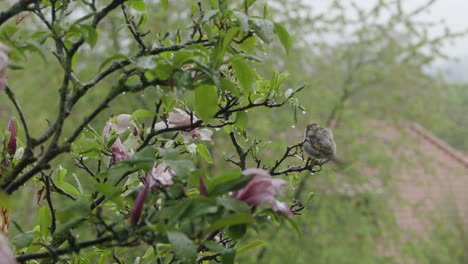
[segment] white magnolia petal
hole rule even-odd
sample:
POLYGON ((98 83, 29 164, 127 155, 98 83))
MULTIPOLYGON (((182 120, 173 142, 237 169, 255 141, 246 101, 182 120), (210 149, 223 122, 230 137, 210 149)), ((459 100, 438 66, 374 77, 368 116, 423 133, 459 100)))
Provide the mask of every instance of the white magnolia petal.
POLYGON ((116 117, 116 130, 118 134, 120 134, 124 132, 129 128, 135 128, 136 126, 135 122, 131 119, 131 115, 127 114, 121 114, 116 117))
POLYGON ((213 142, 212 138, 213 132, 211 130, 207 129, 198 129, 198 135, 199 135, 201 140, 212 142, 213 142))

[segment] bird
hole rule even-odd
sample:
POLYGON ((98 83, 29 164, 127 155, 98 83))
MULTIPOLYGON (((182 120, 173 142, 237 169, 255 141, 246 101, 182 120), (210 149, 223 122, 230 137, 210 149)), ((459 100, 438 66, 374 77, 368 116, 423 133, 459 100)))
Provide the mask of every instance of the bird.
POLYGON ((331 129, 323 127, 316 123, 312 123, 307 125, 305 133, 305 137, 303 141, 302 147, 303 151, 312 159, 321 160, 323 164, 329 161, 336 153, 336 145, 334 141, 334 137, 331 129))

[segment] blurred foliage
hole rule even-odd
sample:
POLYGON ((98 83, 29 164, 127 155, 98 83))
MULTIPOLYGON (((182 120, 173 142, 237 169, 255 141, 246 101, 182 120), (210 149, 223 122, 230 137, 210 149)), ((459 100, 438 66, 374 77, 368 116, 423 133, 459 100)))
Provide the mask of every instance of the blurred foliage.
MULTIPOLYGON (((264 154, 273 161, 274 153, 282 153, 285 145, 293 143, 302 138, 304 125, 314 120, 333 127, 338 148, 338 157, 346 162, 345 166, 335 163, 329 166, 340 175, 345 174, 348 182, 358 185, 368 182, 368 176, 361 173, 360 168, 371 165, 378 169, 377 177, 385 182, 392 177, 387 154, 373 152, 371 140, 363 142, 363 138, 371 137, 374 131, 368 124, 368 120, 381 120, 419 123, 457 148, 467 152, 468 146, 466 139, 468 94, 466 84, 448 84, 441 75, 428 74, 433 61, 445 58, 442 46, 461 34, 447 31, 437 37, 429 33, 436 22, 421 22, 418 15, 431 7, 431 1, 421 9, 403 10, 400 1, 377 1, 374 7, 366 10, 350 1, 333 1, 325 13, 316 11, 313 5, 304 0, 259 1, 253 7, 252 14, 273 18, 282 24, 292 37, 292 47, 288 53, 278 41, 269 45, 267 57, 260 51, 254 54, 263 60, 254 64, 260 74, 270 76, 276 71, 288 70, 289 76, 284 86, 305 81, 310 84, 301 94, 305 111, 290 108, 286 110, 266 109, 249 116, 247 134, 264 135, 264 154)), ((384 194, 361 193, 357 195, 346 195, 338 191, 342 178, 331 173, 299 175, 290 192, 302 190, 302 198, 312 190, 317 194, 299 221, 304 234, 299 238, 292 228, 279 230, 271 228, 262 232, 270 243, 263 249, 254 249, 238 261, 244 263, 401 263, 402 259, 408 258, 418 263, 466 263, 467 235, 466 226, 458 222, 460 215, 452 214, 445 221, 435 220, 437 227, 428 235, 430 240, 413 233, 415 239, 402 244, 395 255, 393 250, 401 241, 401 234, 388 203, 393 194, 390 186, 385 186, 384 194), (390 248, 392 253, 383 255, 382 248, 390 248), (305 182, 301 190, 300 182, 305 182)), ((61 80, 51 78, 60 68, 55 61, 45 61, 37 55, 24 60, 28 65, 22 73, 11 72, 10 81, 19 98, 27 98, 23 103, 27 117, 34 122, 30 126, 41 132, 48 125, 46 120, 53 118, 54 103, 48 100, 61 80)), ((137 44, 126 40, 129 36, 117 19, 101 24, 103 34, 94 48, 87 50, 83 61, 76 67, 81 77, 92 76, 100 66, 95 63, 116 52, 125 54, 137 44)), ((168 11, 160 8, 157 1, 147 1, 148 11, 153 13, 144 27, 150 32, 149 40, 163 39, 167 32, 174 32, 185 26, 188 15, 186 6, 169 1, 168 11)), ((131 109, 152 107, 152 90, 116 100, 105 114, 100 116, 96 123, 103 123, 110 115, 131 109)), ((85 111, 110 89, 110 85, 105 83, 87 95, 87 99, 78 106, 79 112, 85 111)), ((227 138, 220 137, 211 151, 215 163, 230 157, 234 150, 224 148, 227 138)), ((0 122, 6 124, 12 109, 5 97, 0 97, 0 122)), ((35 208, 33 187, 28 185, 29 191, 16 193, 14 199, 31 200, 30 208, 35 208)), ((35 26, 35 18, 29 16, 22 22, 31 27, 35 26)), ((28 226, 30 215, 23 215, 22 225, 28 226)), ((204 164, 207 170, 225 170, 204 164)), ((250 144, 256 139, 251 138, 241 143, 250 144)), ((193 5, 194 1, 185 1, 186 5, 193 5)), ((72 116, 71 123, 79 118, 72 116)))

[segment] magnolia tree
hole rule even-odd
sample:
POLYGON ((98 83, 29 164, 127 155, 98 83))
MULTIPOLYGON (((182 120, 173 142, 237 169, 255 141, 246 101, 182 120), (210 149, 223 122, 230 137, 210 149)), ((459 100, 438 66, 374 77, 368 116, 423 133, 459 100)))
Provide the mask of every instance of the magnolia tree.
MULTIPOLYGON (((292 43, 286 29, 280 24, 267 20, 265 14, 254 16, 249 11, 256 0, 247 0, 236 5, 227 1, 212 1, 196 3, 186 11, 191 25, 175 32, 143 32, 142 28, 151 16, 143 0, 74 1, 56 0, 18 0, 0 13, 1 36, 0 55, 0 96, 8 97, 11 102, 11 120, 3 129, 3 144, 0 153, 0 203, 1 211, 0 263, 106 263, 110 260, 120 263, 199 263, 211 260, 224 263, 234 263, 235 256, 264 243, 256 239, 236 243, 251 230, 258 230, 262 225, 288 223, 297 228, 294 218, 308 203, 280 197, 286 181, 280 177, 304 171, 316 172, 321 169, 320 161, 302 157, 302 138, 277 155, 277 160, 270 163, 263 158, 259 140, 250 140, 246 133, 248 116, 258 108, 276 108, 289 105, 296 109, 302 109, 295 95, 306 85, 290 88, 281 86, 287 75, 278 73, 265 77, 258 75, 250 62, 259 60, 253 53, 266 51, 265 46, 277 38, 288 52, 292 43), (8 85, 9 67, 17 69, 28 53, 49 50, 42 55, 57 61, 62 69, 57 97, 44 99, 59 102, 55 117, 43 132, 32 128, 21 107, 22 99, 15 97, 15 87, 8 85), (106 32, 98 26, 110 18, 118 20, 131 38, 125 38, 128 49, 125 54, 106 54, 102 61, 92 61, 102 67, 90 78, 81 77, 77 68, 80 64, 81 51, 99 48, 106 52, 99 42, 106 32), (10 213, 22 207, 10 197, 27 185, 34 189, 39 202, 33 230, 24 230, 10 213), (95 122, 114 99, 149 90, 155 90, 154 107, 146 109, 131 109, 105 117, 108 121, 104 123, 95 122), (110 83, 113 87, 94 105, 88 105, 87 111, 78 112, 75 107, 93 89, 110 83), (233 156, 225 160, 213 158, 210 150, 224 134, 228 140, 218 147, 232 152, 233 156), (14 222, 19 235, 8 238, 9 222, 14 222), (40 23, 25 27, 28 17, 40 23), (72 159, 75 166, 66 169, 67 159, 72 159), (71 117, 79 117, 78 122, 65 123, 71 117), (208 170, 204 163, 211 163, 217 170, 208 170)), ((167 1, 160 1, 156 6, 170 11, 167 1)))

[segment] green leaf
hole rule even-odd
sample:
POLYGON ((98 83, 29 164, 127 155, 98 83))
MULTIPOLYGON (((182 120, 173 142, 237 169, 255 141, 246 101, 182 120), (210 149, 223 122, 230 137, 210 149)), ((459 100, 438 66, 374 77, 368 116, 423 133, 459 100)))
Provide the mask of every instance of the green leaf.
POLYGON ((230 264, 234 263, 234 260, 236 252, 231 248, 227 248, 213 241, 204 241, 203 244, 211 251, 217 253, 221 253, 221 259, 223 264, 230 264))
POLYGON ((234 240, 238 240, 244 236, 246 234, 247 230, 247 226, 246 224, 243 224, 239 225, 233 225, 228 227, 228 229, 229 237, 234 240))
POLYGON ((298 221, 296 221, 291 217, 285 217, 285 219, 289 222, 296 232, 299 237, 302 238, 302 234, 299 226, 297 222, 298 221))
POLYGON ((276 23, 274 25, 276 34, 277 34, 282 44, 286 50, 286 51, 288 54, 292 46, 292 39, 288 32, 282 24, 276 23))
POLYGON ((131 8, 133 8, 133 9, 141 12, 145 12, 146 10, 146 2, 145 4, 144 0, 135 0, 131 2, 130 3, 131 8))
POLYGON ((71 66, 73 69, 76 68, 78 61, 79 56, 79 52, 78 51, 76 52, 75 53, 72 58, 71 65, 71 66))
POLYGON ((34 238, 35 231, 29 231, 18 235, 13 238, 12 242, 15 246, 15 247, 19 249, 27 247, 31 244, 34 238))
POLYGON ((275 37, 275 33, 274 28, 275 30, 274 24, 270 21, 262 19, 257 19, 255 18, 250 20, 256 33, 264 42, 269 43, 273 41, 275 37))
POLYGON ((46 206, 42 206, 39 210, 40 227, 40 231, 43 236, 48 236, 50 233, 49 227, 51 223, 51 217, 49 208, 46 206))
POLYGON ((217 213, 216 212, 218 211, 218 207, 216 202, 211 198, 201 196, 197 196, 193 198, 192 197, 190 204, 185 210, 183 214, 182 215, 181 214, 179 219, 192 218, 204 215, 217 213))
POLYGON ((192 160, 184 159, 182 160, 165 160, 166 164, 172 169, 174 170, 176 175, 179 177, 184 177, 189 173, 193 166, 192 160))
POLYGON ((220 219, 216 221, 209 227, 207 231, 210 232, 217 230, 220 230, 225 227, 230 226, 250 223, 255 222, 255 218, 253 218, 250 214, 244 213, 235 213, 237 214, 232 214, 220 219))
POLYGON ((178 258, 184 263, 188 264, 195 263, 197 255, 197 248, 194 242, 191 240, 184 234, 180 232, 170 231, 172 232, 167 232, 167 236, 169 241, 172 245, 175 253, 178 258))
POLYGON ((218 0, 208 0, 209 4, 210 4, 211 8, 215 9, 219 9, 219 4, 218 0))
POLYGON ((239 129, 244 130, 247 128, 248 122, 248 117, 247 113, 241 111, 237 113, 236 124, 236 125, 239 129))
POLYGON ((237 254, 240 254, 244 252, 259 246, 264 246, 266 243, 264 241, 260 240, 256 240, 252 242, 243 247, 240 248, 236 250, 237 254))
POLYGON ((248 53, 254 50, 256 46, 257 41, 257 37, 256 36, 252 36, 248 38, 241 43, 239 45, 240 49, 245 52, 248 53))
POLYGON ((125 206, 123 202, 123 198, 120 196, 121 190, 120 188, 117 188, 110 184, 106 182, 102 182, 104 183, 97 183, 94 185, 95 189, 104 195, 110 200, 116 204, 120 210, 126 209, 125 208, 125 206))
POLYGON ((122 164, 127 164, 133 166, 135 169, 140 170, 148 171, 152 169, 155 161, 156 150, 154 148, 148 147, 142 150, 137 152, 133 154, 131 158, 126 160, 121 161, 122 164))
POLYGON ((220 88, 226 91, 228 91, 230 92, 237 97, 241 96, 240 95, 240 91, 239 90, 234 83, 227 79, 221 79, 220 84, 220 88))
POLYGON ((231 197, 217 197, 216 199, 218 203, 228 210, 240 213, 248 213, 250 212, 250 208, 249 207, 245 202, 241 201, 238 200, 231 197))
POLYGON ((2 190, 0 190, 0 208, 4 208, 8 210, 11 210, 12 208, 12 202, 11 198, 7 193, 2 190))
POLYGON ((81 184, 81 183, 75 173, 72 174, 72 175, 74 178, 77 184, 80 195, 83 195, 84 191, 83 192, 83 188, 81 184))
POLYGON ((62 234, 71 230, 72 229, 76 228, 80 223, 82 223, 85 218, 86 217, 80 216, 76 216, 67 221, 59 226, 58 227, 56 233, 58 234, 62 234))
POLYGON ((200 143, 200 144, 197 145, 197 152, 209 163, 213 163, 213 161, 211 155, 209 151, 205 145, 200 143))
POLYGON ((82 134, 79 139, 75 141, 72 146, 75 153, 81 155, 88 157, 94 157, 98 156, 102 153, 101 152, 105 150, 98 140, 95 138, 88 138, 83 134, 82 134))
POLYGON ((219 80, 218 73, 212 68, 204 64, 197 61, 191 61, 197 66, 193 68, 204 72, 212 81, 215 86, 218 87, 219 87, 220 82, 219 80))
POLYGON ((169 1, 167 0, 161 0, 160 3, 163 9, 167 9, 169 4, 169 1))
POLYGON ((315 194, 314 192, 310 192, 307 197, 306 202, 305 201, 304 206, 308 206, 308 203, 309 205, 311 201, 315 198, 315 194))
POLYGON ((157 76, 156 77, 162 80, 166 80, 173 75, 174 69, 174 67, 170 64, 164 63, 160 63, 150 72, 153 73, 157 76))
POLYGON ((245 0, 244 3, 244 8, 247 9, 257 1, 255 0, 245 0))
POLYGON ((251 180, 252 176, 245 176, 237 174, 224 174, 224 175, 217 177, 212 181, 209 183, 208 188, 208 195, 211 196, 218 196, 226 193, 231 191, 235 191, 240 189, 246 185, 251 180), (233 179, 231 177, 235 175, 237 177, 233 179))
POLYGON ((256 79, 257 75, 255 71, 253 70, 251 66, 244 61, 240 59, 234 59, 236 60, 231 60, 231 65, 236 75, 238 81, 240 85, 247 93, 251 91, 252 91, 253 85, 256 79))
POLYGON ((156 116, 156 112, 155 114, 154 112, 142 109, 137 109, 139 110, 134 111, 131 116, 131 119, 136 119, 148 117, 152 117, 156 116))
POLYGON ((58 187, 69 193, 70 193, 76 196, 80 196, 81 195, 79 191, 72 185, 64 181, 54 183, 58 186, 56 187, 58 187))
POLYGON ((96 29, 89 25, 83 24, 81 25, 80 26, 80 30, 84 33, 83 36, 88 44, 89 44, 91 48, 94 48, 95 44, 96 45, 98 37, 98 33, 96 29))
POLYGON ((218 98, 217 90, 216 86, 207 84, 203 84, 195 89, 194 96, 195 106, 195 110, 198 115, 203 121, 207 122, 211 120, 217 112, 218 108, 217 104, 218 98))

